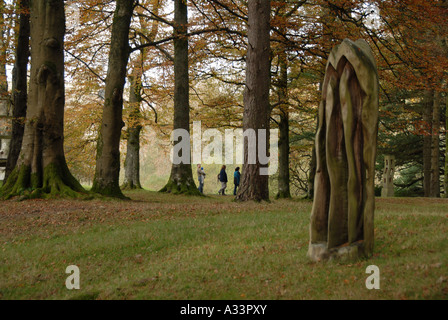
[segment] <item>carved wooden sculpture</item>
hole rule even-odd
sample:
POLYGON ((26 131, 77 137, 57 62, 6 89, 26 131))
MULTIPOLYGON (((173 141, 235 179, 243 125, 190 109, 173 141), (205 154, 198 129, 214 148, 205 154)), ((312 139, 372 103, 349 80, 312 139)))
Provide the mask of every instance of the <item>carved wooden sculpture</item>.
POLYGON ((315 177, 315 187, 314 200, 311 217, 309 257, 316 261, 345 256, 351 259, 372 254, 374 238, 374 177, 378 124, 378 78, 376 65, 370 46, 363 40, 353 41, 346 39, 331 52, 328 60, 322 93, 322 100, 319 107, 319 125, 316 138, 317 171, 315 177))

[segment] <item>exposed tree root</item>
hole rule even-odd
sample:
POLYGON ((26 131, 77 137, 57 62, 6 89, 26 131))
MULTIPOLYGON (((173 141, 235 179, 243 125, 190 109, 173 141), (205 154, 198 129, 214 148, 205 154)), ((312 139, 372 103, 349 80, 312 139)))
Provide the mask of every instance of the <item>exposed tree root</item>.
POLYGON ((144 189, 140 186, 142 185, 137 185, 131 182, 126 182, 128 183, 125 183, 121 186, 121 190, 141 190, 144 189))
POLYGON ((130 198, 124 195, 121 190, 120 187, 116 186, 105 186, 101 187, 101 188, 94 184, 91 191, 93 193, 95 193, 101 196, 107 197, 120 199, 123 200, 130 200, 130 198))
POLYGON ((179 194, 195 196, 203 196, 203 195, 198 189, 194 183, 190 183, 187 181, 176 181, 172 179, 171 178, 168 182, 159 192, 162 192, 174 194, 179 194))
POLYGON ((292 198, 289 192, 284 191, 282 192, 280 191, 276 194, 275 199, 290 199, 292 198))
POLYGON ((5 199, 10 199, 14 197, 19 197, 19 199, 48 198, 72 198, 85 199, 89 197, 88 193, 70 173, 66 165, 61 167, 54 164, 49 164, 43 171, 42 178, 37 174, 32 174, 29 166, 22 166, 15 168, 4 185, 0 190, 0 198, 5 199))

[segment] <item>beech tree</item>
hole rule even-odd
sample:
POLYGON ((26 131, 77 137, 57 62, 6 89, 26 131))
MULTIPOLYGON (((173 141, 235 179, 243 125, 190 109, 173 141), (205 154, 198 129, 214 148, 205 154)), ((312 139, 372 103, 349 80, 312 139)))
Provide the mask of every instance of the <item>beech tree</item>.
MULTIPOLYGON (((141 105, 143 101, 143 75, 145 71, 145 67, 147 60, 149 60, 147 52, 150 49, 142 46, 133 62, 131 73, 128 78, 130 84, 128 109, 127 126, 125 134, 126 142, 126 156, 124 164, 125 174, 122 189, 142 189, 140 178, 140 139, 143 126, 144 116, 141 111, 141 105)), ((149 24, 147 19, 143 15, 144 11, 149 9, 140 6, 135 10, 138 15, 139 21, 139 28, 142 30, 135 30, 139 35, 133 39, 137 42, 135 45, 142 45, 147 42, 154 42, 159 30, 159 21, 153 20, 151 28, 148 28, 149 24)), ((151 0, 148 4, 153 15, 158 15, 163 2, 159 0, 151 0)))
POLYGON ((15 53, 15 62, 13 71, 12 88, 12 101, 13 111, 12 134, 5 171, 5 177, 5 182, 14 168, 17 162, 21 148, 25 125, 24 120, 26 116, 28 91, 27 75, 28 69, 28 62, 30 53, 29 46, 30 28, 29 5, 29 0, 21 0, 17 7, 19 14, 19 28, 15 53))
POLYGON ((64 80, 64 43, 65 25, 64 0, 33 0, 30 5, 31 35, 31 77, 29 87, 29 104, 27 109, 25 129, 21 150, 17 164, 2 188, 1 195, 7 197, 22 195, 30 197, 45 196, 62 196, 77 197, 85 191, 79 183, 71 174, 66 164, 63 147, 63 120, 65 99, 64 80))
MULTIPOLYGON (((185 130, 189 133, 190 116, 189 97, 189 77, 188 40, 187 36, 188 26, 188 12, 187 5, 185 0, 175 0, 174 25, 174 74, 175 78, 174 99, 174 112, 173 129, 176 130, 180 129, 185 130)), ((200 193, 197 188, 194 181, 192 171, 191 164, 182 162, 178 164, 173 163, 171 167, 171 172, 168 183, 159 191, 178 194, 179 193, 186 194, 199 195, 200 193)), ((175 140, 174 145, 181 142, 175 140)), ((187 157, 191 160, 191 154, 187 157)))
MULTIPOLYGON (((268 144, 269 138, 269 127, 270 109, 269 100, 270 78, 270 18, 271 8, 269 0, 248 0, 248 47, 246 63, 246 87, 244 97, 243 131, 251 129, 254 130, 257 138, 256 159, 256 164, 248 164, 248 157, 249 153, 255 150, 248 150, 248 143, 244 143, 244 162, 242 170, 242 177, 241 184, 236 199, 240 201, 254 200, 256 201, 269 200, 268 175, 260 174, 260 169, 268 166, 260 164, 259 157, 259 129, 266 130, 266 143, 268 144)), ((268 146, 260 146, 265 149, 265 154, 268 154, 268 146)))
POLYGON ((123 106, 123 93, 126 77, 126 69, 130 53, 129 38, 130 25, 135 3, 133 0, 117 0, 112 28, 111 41, 105 92, 102 121, 97 144, 96 169, 92 189, 93 192, 108 196, 125 198, 120 189, 119 184, 120 160, 120 154, 119 147, 121 134, 121 130, 124 125, 122 118, 123 106))
POLYGON ((142 76, 142 68, 136 63, 131 74, 128 78, 130 83, 129 104, 128 128, 126 132, 127 147, 125 163, 124 162, 125 175, 122 189, 141 189, 140 176, 140 135, 142 128, 140 106, 142 100, 141 96, 142 76))

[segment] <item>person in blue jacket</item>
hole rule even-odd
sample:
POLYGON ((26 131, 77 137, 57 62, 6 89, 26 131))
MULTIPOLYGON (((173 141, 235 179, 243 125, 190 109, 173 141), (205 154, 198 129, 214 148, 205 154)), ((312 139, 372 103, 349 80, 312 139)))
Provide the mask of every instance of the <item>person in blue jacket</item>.
POLYGON ((235 167, 234 178, 234 195, 236 195, 237 191, 238 186, 239 188, 240 181, 240 177, 241 175, 239 171, 240 169, 238 166, 236 169, 235 167))
POLYGON ((221 183, 221 188, 218 192, 218 194, 226 195, 225 194, 225 188, 226 190, 228 180, 227 175, 225 169, 226 171, 226 167, 227 166, 223 165, 220 172, 218 176, 218 179, 221 183))

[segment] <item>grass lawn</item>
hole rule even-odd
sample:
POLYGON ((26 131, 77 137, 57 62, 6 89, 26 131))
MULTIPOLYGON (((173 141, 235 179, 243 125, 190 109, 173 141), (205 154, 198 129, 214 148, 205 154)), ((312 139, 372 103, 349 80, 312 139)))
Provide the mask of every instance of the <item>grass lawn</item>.
POLYGON ((97 200, 84 201, 56 200, 3 201, 0 208, 0 299, 295 299, 448 299, 448 199, 403 198, 377 199, 375 223, 375 255, 368 260, 346 263, 313 263, 307 258, 309 218, 312 202, 299 200, 274 200, 270 203, 234 203, 231 196, 186 197, 141 191, 127 193, 133 201, 97 200), (66 269, 68 265, 77 265, 80 271, 81 290, 69 290, 65 287, 66 269), (366 267, 374 264, 380 268, 380 290, 368 290, 365 285, 366 267))

